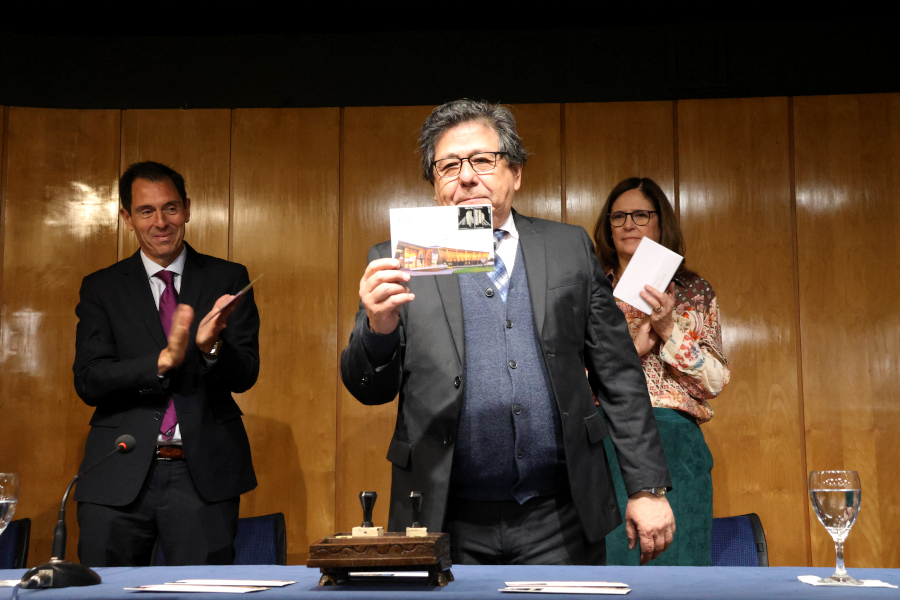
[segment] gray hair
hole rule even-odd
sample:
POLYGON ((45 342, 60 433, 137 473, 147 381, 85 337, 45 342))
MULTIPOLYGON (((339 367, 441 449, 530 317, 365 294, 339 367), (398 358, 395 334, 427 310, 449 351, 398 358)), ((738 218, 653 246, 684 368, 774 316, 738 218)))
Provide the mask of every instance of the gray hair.
POLYGON ((421 164, 424 178, 433 184, 434 180, 433 164, 435 153, 435 146, 440 137, 449 130, 461 124, 472 121, 480 121, 497 133, 499 140, 499 151, 505 153, 507 161, 511 166, 524 165, 527 159, 527 153, 518 134, 514 117, 508 107, 483 101, 475 101, 467 99, 462 99, 443 104, 435 108, 423 124, 419 138, 419 150, 422 160, 421 164))

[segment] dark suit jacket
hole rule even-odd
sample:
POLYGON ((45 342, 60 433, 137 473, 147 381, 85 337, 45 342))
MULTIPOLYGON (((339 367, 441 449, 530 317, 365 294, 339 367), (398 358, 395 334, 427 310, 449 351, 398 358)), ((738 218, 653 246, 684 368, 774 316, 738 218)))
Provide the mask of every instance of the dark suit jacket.
MULTIPOLYGON (((562 425, 571 493, 589 541, 598 541, 621 522, 602 442, 610 434, 616 446, 629 495, 642 488, 671 485, 642 369, 621 310, 616 306, 608 280, 604 276, 587 233, 580 227, 514 215, 522 250, 535 321, 562 425), (609 419, 609 428, 592 401, 592 388, 609 419)), ((411 523, 410 491, 423 491, 423 524, 433 531, 443 530, 454 447, 463 392, 465 342, 460 287, 456 276, 413 277, 408 285, 417 298, 403 307, 400 316, 400 347, 390 363, 377 371, 370 363, 359 338, 368 322, 361 305, 348 347, 342 352, 341 375, 347 389, 364 404, 384 404, 400 393, 396 427, 387 455, 393 464, 389 530, 400 531, 411 523)), ((389 241, 370 249, 369 260, 390 256, 389 241)))
POLYGON ((258 330, 259 317, 251 288, 243 297, 220 336, 223 343, 220 357, 208 368, 194 341, 199 323, 222 294, 235 294, 250 281, 245 266, 197 253, 188 245, 179 302, 195 308, 188 349, 183 364, 160 379, 157 374, 157 359, 167 343, 139 253, 84 278, 76 311, 79 321, 76 334, 76 355, 73 369, 76 392, 86 404, 95 407, 81 469, 91 465, 112 450, 117 436, 128 433, 137 439, 134 452, 114 456, 79 480, 75 495, 76 500, 115 506, 127 505, 137 497, 152 461, 160 423, 170 396, 174 398, 187 464, 199 493, 206 501, 219 501, 245 493, 257 486, 247 436, 241 420, 242 413, 230 394, 248 390, 257 380, 259 368, 258 330))

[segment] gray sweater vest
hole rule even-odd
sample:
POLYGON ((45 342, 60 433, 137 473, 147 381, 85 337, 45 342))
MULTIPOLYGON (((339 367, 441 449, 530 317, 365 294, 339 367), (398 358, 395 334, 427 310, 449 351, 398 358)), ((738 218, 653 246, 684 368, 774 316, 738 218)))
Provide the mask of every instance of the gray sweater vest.
POLYGON ((557 492, 566 487, 565 460, 560 421, 534 321, 522 254, 519 246, 505 304, 486 273, 459 275, 464 321, 465 343, 465 395, 461 411, 451 478, 452 494, 458 497, 484 501, 517 500, 520 504, 533 497, 557 492))

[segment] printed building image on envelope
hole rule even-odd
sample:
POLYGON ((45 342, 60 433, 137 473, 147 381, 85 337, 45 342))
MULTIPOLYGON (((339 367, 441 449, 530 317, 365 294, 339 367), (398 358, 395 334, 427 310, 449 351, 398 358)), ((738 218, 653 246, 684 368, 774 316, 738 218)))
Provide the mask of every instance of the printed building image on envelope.
POLYGON ((472 205, 468 206, 427 207, 390 210, 392 256, 400 261, 400 269, 414 275, 441 275, 459 273, 489 272, 494 270, 493 234, 491 224, 491 206, 472 205))

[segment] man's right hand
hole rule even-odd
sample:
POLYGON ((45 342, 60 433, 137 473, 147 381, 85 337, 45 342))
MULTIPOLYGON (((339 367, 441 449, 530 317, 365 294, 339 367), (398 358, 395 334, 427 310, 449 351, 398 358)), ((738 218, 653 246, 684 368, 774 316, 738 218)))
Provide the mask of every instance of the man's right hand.
POLYGON ((167 347, 161 351, 158 361, 158 374, 162 375, 168 371, 178 367, 183 362, 189 339, 190 328, 194 315, 193 308, 185 304, 179 304, 174 314, 169 334, 167 347))
POLYGON ((402 305, 413 300, 415 296, 409 292, 407 285, 410 278, 409 274, 398 270, 400 263, 397 259, 389 258, 374 260, 368 265, 360 283, 359 295, 367 313, 370 329, 374 332, 380 334, 387 334, 393 332, 398 326, 400 309, 402 305))

